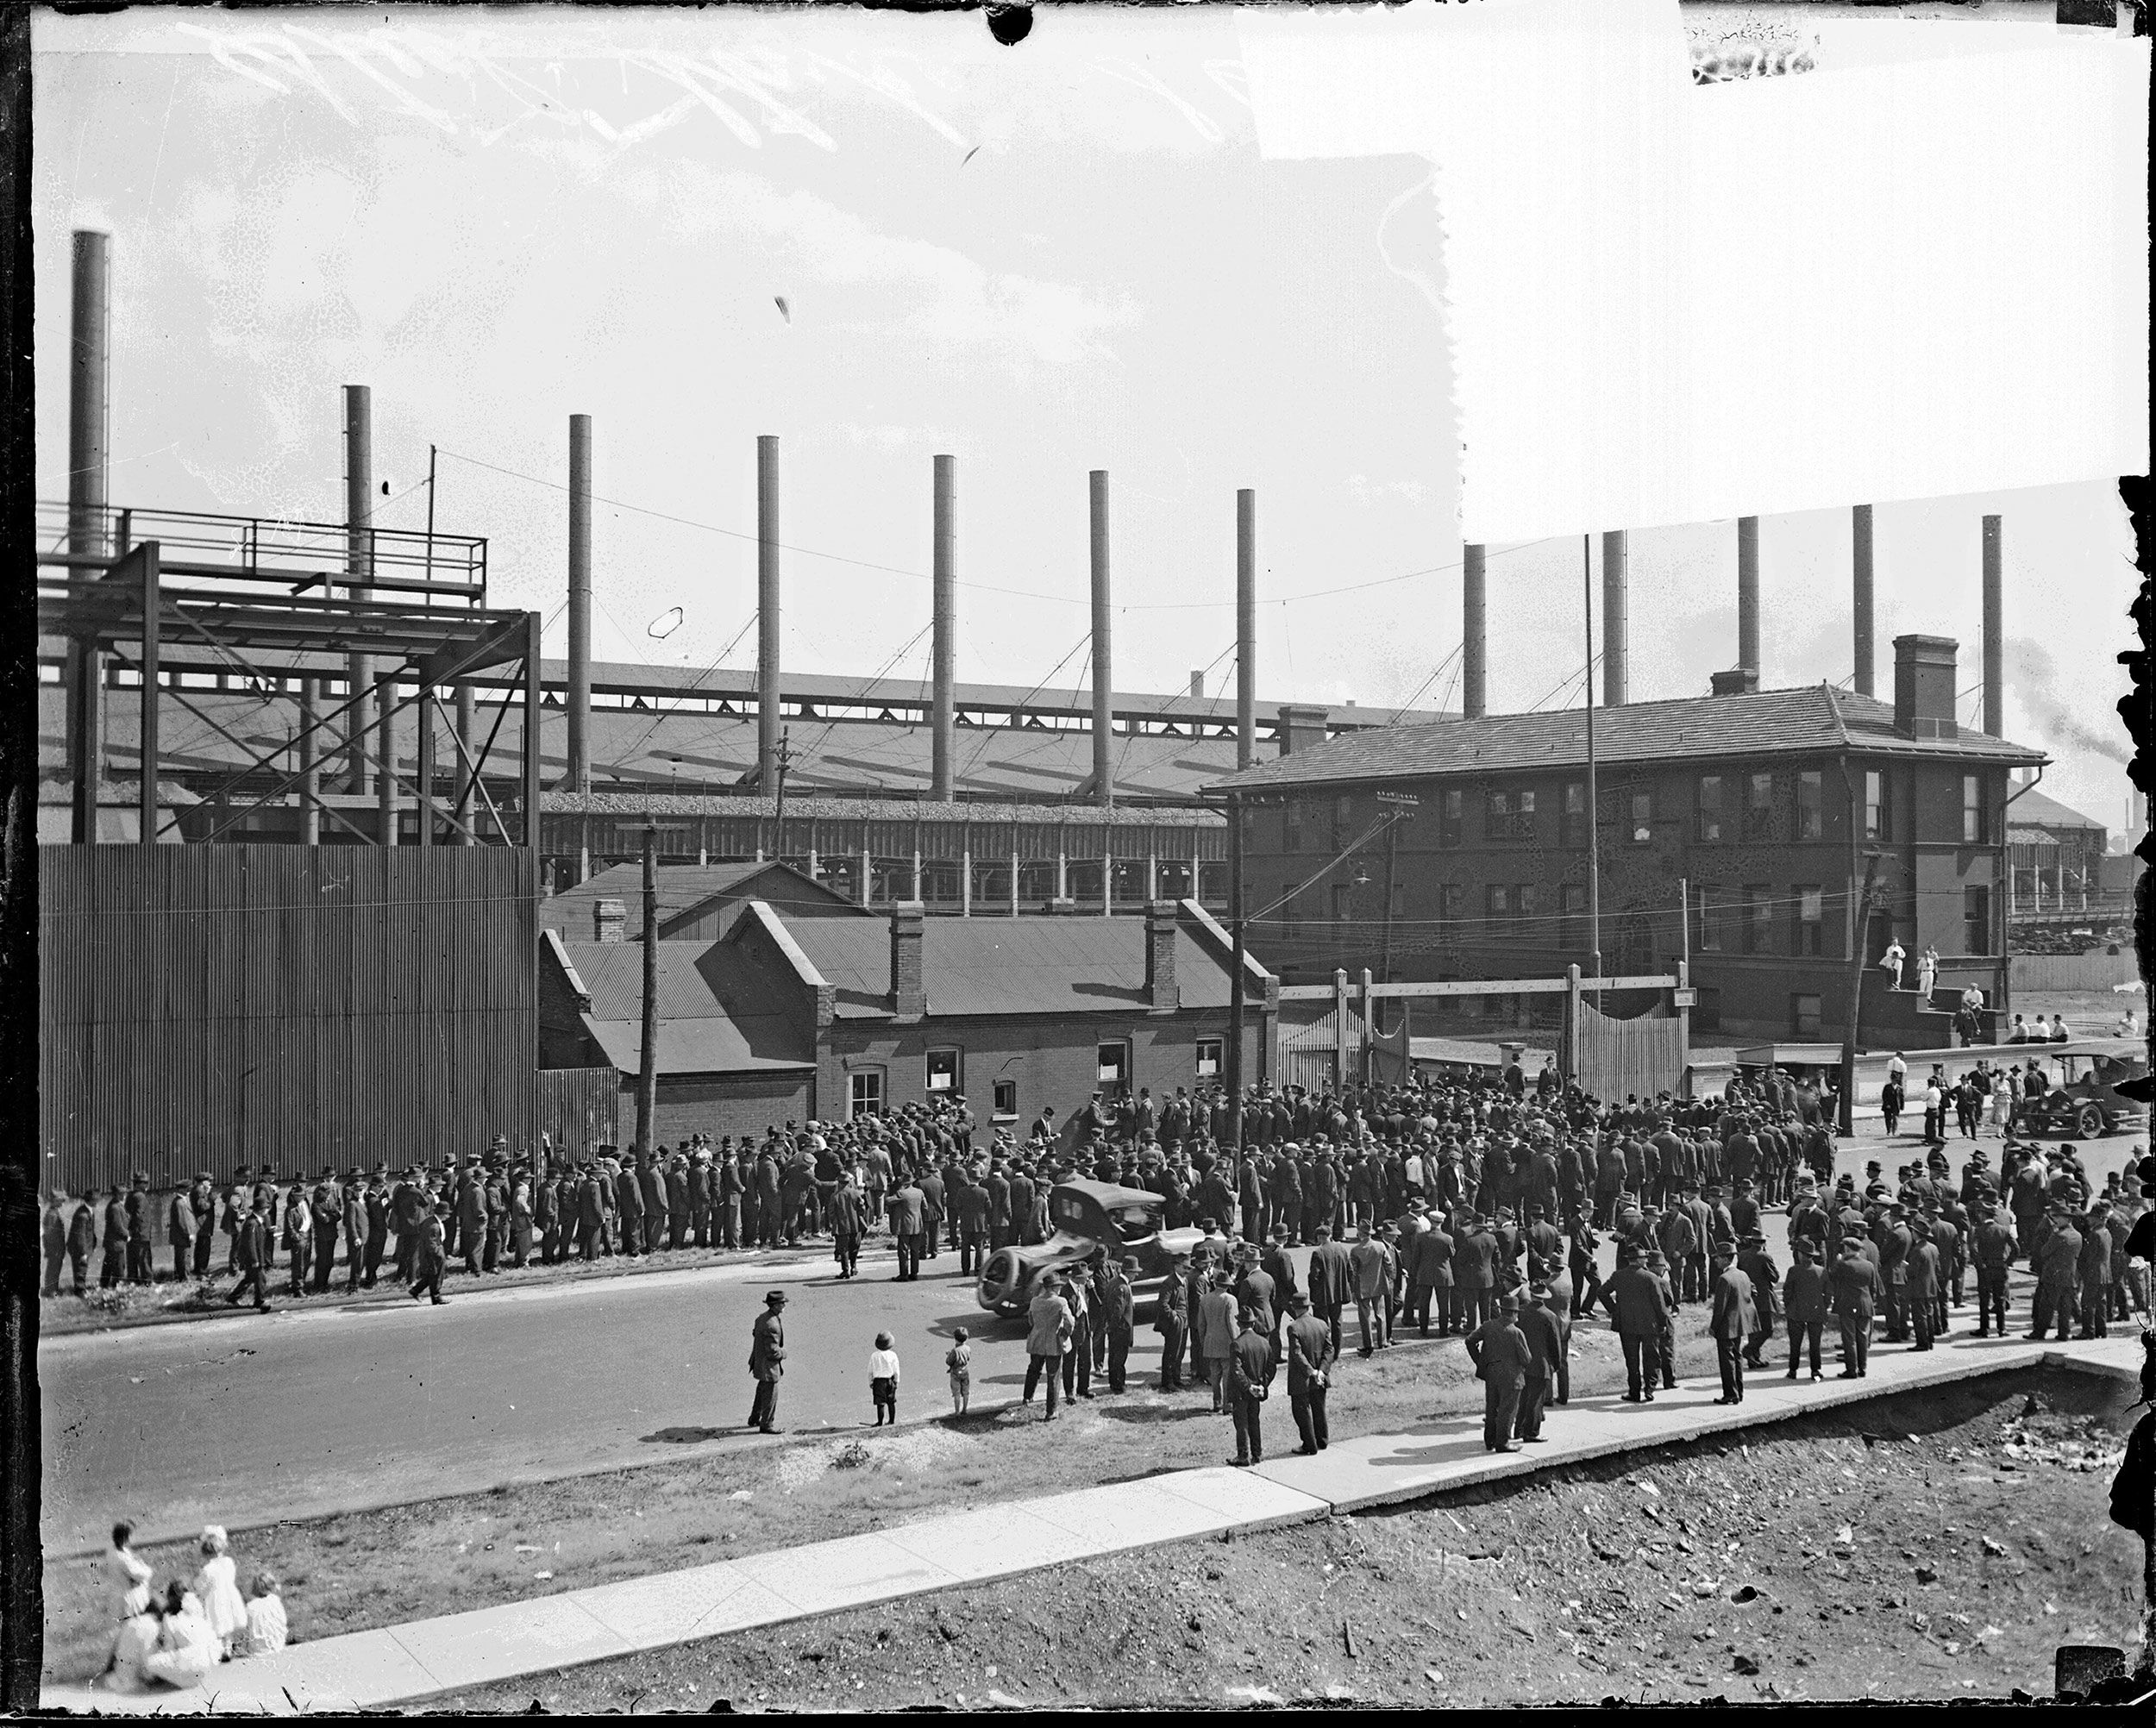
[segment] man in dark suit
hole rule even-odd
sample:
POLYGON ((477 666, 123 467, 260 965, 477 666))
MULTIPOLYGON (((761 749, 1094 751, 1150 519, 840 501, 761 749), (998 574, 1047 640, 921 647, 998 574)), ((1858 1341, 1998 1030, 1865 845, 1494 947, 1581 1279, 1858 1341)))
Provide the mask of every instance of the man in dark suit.
MULTIPOLYGON (((193 1211, 190 1191, 183 1187, 175 1192, 168 1206, 168 1242, 173 1252, 175 1278, 183 1281, 187 1278, 197 1222, 193 1211)), ((58 1262, 56 1259, 52 1265, 53 1294, 57 1287, 58 1262)))
POLYGON ((1141 1267, 1138 1258, 1126 1255, 1119 1265, 1110 1262, 1098 1280, 1100 1335, 1105 1338, 1106 1384, 1110 1393, 1121 1393, 1125 1391, 1128 1354, 1135 1337, 1135 1297, 1133 1281, 1141 1267))
POLYGON ((1652 1401, 1661 1369, 1658 1343, 1666 1308, 1661 1285, 1643 1268, 1635 1251, 1620 1248, 1618 1268, 1601 1289, 1599 1299, 1616 1325, 1626 1364, 1628 1388, 1623 1399, 1629 1402, 1652 1401))
POLYGON ((1719 1405, 1741 1404, 1746 1341, 1758 1328, 1759 1317, 1752 1281, 1740 1265, 1732 1261, 1716 1278, 1712 1294, 1709 1330, 1715 1340, 1722 1386, 1719 1405))
POLYGON ((1828 1274, 1829 1299, 1839 1325, 1844 1365, 1839 1378, 1861 1378, 1866 1376, 1871 1329, 1884 1288, 1877 1266, 1864 1251, 1868 1239, 1853 1232, 1844 1237, 1841 1255, 1828 1274))
POLYGON ((1176 1255, 1169 1274, 1163 1281, 1157 1299, 1156 1329, 1162 1340, 1161 1373, 1157 1389, 1163 1393, 1184 1389, 1183 1357, 1188 1337, 1190 1312, 1188 1288, 1189 1259, 1187 1254, 1176 1255))
POLYGON ((147 1285, 154 1281, 154 1249, 151 1236, 151 1212, 146 1174, 135 1173, 126 1202, 128 1224, 128 1279, 130 1283, 147 1285))
POLYGON ((922 1189, 910 1174, 887 1198, 886 1207, 897 1249, 898 1268, 894 1282, 917 1279, 924 1242, 926 1203, 922 1189))
POLYGON ((1454 1238, 1443 1226, 1442 1214, 1431 1213, 1424 1228, 1407 1241, 1405 1249, 1408 1317, 1418 1324, 1421 1337, 1429 1337, 1432 1306, 1437 1308, 1439 1337, 1451 1334, 1454 1238))
POLYGON ((1227 1373, 1227 1389, 1238 1450, 1231 1464, 1246 1468, 1263 1462, 1262 1415, 1263 1405, 1277 1369, 1277 1358, 1264 1318, 1256 1308, 1244 1307, 1238 1317, 1238 1331, 1232 1348, 1227 1373))
POLYGON ((754 1322, 749 1368, 756 1386, 747 1425, 766 1435, 780 1432, 775 1424, 778 1409, 779 1382, 782 1376, 785 1355, 783 1311, 788 1299, 784 1291, 774 1290, 766 1293, 766 1312, 754 1322))
POLYGON ((1354 1299, 1354 1278, 1352 1262, 1347 1248, 1332 1240, 1331 1224, 1321 1219, 1313 1225, 1315 1243, 1307 1269, 1311 1302, 1315 1312, 1329 1328, 1333 1356, 1337 1359, 1340 1348, 1340 1321, 1343 1307, 1354 1299))
POLYGON ((103 1215, 103 1256, 100 1274, 100 1288, 117 1287, 124 1281, 132 1252, 128 1222, 123 1192, 116 1186, 109 1191, 103 1215))
POLYGON ((228 1305, 236 1305, 242 1295, 251 1290, 257 1312, 270 1312, 266 1281, 268 1265, 266 1244, 270 1234, 260 1200, 254 1200, 241 1224, 236 1240, 241 1280, 228 1297, 228 1305))
POLYGON ((1520 1443, 1514 1437, 1532 1359, 1530 1346, 1518 1323, 1520 1303, 1517 1295, 1507 1291, 1498 1300, 1497 1312, 1466 1337, 1467 1350, 1485 1385, 1484 1445, 1489 1451, 1509 1452, 1520 1450, 1520 1443))
POLYGON ((1336 1357, 1332 1332, 1324 1320, 1313 1312, 1309 1296, 1299 1292, 1288 1299, 1292 1318, 1285 1328, 1290 1404, 1301 1443, 1298 1449, 1305 1456, 1324 1450, 1329 1440, 1325 1403, 1331 1367, 1336 1357))
POLYGON ((2039 1227, 2031 1259, 2037 1280, 2031 1339, 2044 1339, 2048 1324, 2055 1319, 2057 1337, 2063 1342, 2069 1337, 2071 1322, 2077 1312, 2083 1237, 2071 1221, 2067 1206, 2055 1202, 2048 1208, 2046 1228, 2039 1227))
POLYGON ((1827 1310, 1827 1276, 1819 1263, 1816 1246, 1811 1237, 1800 1235, 1793 1244, 1795 1260, 1783 1289, 1789 1346, 1789 1363, 1785 1378, 1794 1380, 1799 1376, 1801 1358, 1808 1345, 1811 1381, 1822 1379, 1821 1363, 1821 1335, 1827 1310))
POLYGON ((1528 1287, 1529 1299, 1517 1308, 1517 1326, 1528 1344, 1530 1361, 1521 1392, 1514 1437, 1524 1443, 1539 1443, 1542 1441, 1541 1424, 1546 1403, 1563 1363, 1564 1346, 1559 1323, 1550 1305, 1550 1287, 1538 1281, 1528 1287))
POLYGON ((464 1170, 458 1193, 457 1218, 459 1235, 467 1275, 479 1275, 486 1244, 486 1203, 483 1180, 479 1170, 468 1167, 464 1170))
POLYGON ((1496 1285, 1497 1243, 1495 1236, 1471 1209, 1463 1208, 1455 1215, 1453 1261, 1455 1326, 1464 1334, 1484 1326, 1490 1318, 1496 1285))
POLYGON ((1981 1199, 1972 1210, 1974 1221, 1970 1249, 1976 1267, 1979 1319, 1978 1338, 1989 1336, 1995 1318, 1999 1336, 2006 1336, 2008 1270, 2018 1250, 2016 1232, 2001 1220, 1995 1207, 1981 1199))

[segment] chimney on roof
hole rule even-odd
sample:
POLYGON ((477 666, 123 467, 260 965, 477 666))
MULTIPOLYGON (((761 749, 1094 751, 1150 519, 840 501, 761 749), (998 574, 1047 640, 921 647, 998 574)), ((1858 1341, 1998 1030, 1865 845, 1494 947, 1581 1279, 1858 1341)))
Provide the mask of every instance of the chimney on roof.
POLYGON ((593 904, 593 939, 599 943, 617 943, 624 942, 626 914, 625 902, 615 899, 599 899, 593 904))
POLYGON ((1205 693, 1205 673, 1200 670, 1190 673, 1189 687, 1189 696, 1194 699, 1203 699, 1205 693))
POLYGON ((1895 638, 1895 729, 1902 734, 1918 739, 1956 738, 1959 729, 1956 717, 1956 673, 1958 642, 1952 639, 1910 634, 1895 638))
POLYGON ((1603 581, 1603 632, 1604 706, 1625 706, 1628 698, 1628 540, 1625 530, 1606 531, 1602 536, 1603 581))
POLYGON ((1287 756, 1312 748, 1326 741, 1329 710, 1324 706, 1282 704, 1278 710, 1278 731, 1281 755, 1287 756))
POLYGON ((1076 914, 1078 909, 1075 898, 1071 897, 1053 897, 1048 902, 1047 910, 1050 916, 1072 916, 1076 914))
POLYGON ((1145 913, 1146 962, 1146 990, 1150 1013, 1172 1014, 1181 1006, 1175 972, 1175 955, 1178 907, 1173 900, 1158 900, 1149 903, 1145 913))
POLYGON ((1463 717, 1468 719, 1484 717, 1486 699, 1486 549, 1482 544, 1467 544, 1463 549, 1463 717))
POLYGON ((1716 696, 1756 693, 1758 686, 1758 674, 1755 668, 1737 667, 1711 673, 1712 693, 1716 696))
POLYGON ((1992 514, 1982 517, 1983 730, 1991 737, 2004 737, 2004 712, 2002 516, 1992 514))
POLYGON ((918 901, 897 904, 892 911, 891 947, 892 1003, 895 1017, 901 1021, 918 1021, 925 1012, 923 952, 924 905, 918 901))

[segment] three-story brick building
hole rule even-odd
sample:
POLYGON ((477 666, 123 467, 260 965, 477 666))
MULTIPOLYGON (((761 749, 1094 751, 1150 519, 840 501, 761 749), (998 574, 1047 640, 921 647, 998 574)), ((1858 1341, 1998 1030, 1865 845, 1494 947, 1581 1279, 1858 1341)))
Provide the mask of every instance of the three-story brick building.
POLYGON ((2040 752, 1957 726, 1956 643, 1940 637, 1897 638, 1892 704, 1822 686, 1760 692, 1745 673, 1718 674, 1714 695, 1595 711, 1595 813, 1589 819, 1587 714, 1576 709, 1398 727, 1316 742, 1207 788, 1243 805, 1244 896, 1253 950, 1287 982, 1321 981, 1339 967, 1401 980, 1551 975, 1575 963, 1592 973, 1596 933, 1605 976, 1667 971, 1687 957, 1697 995, 1695 1037, 1837 1040, 1847 1012, 1852 955, 1876 961, 1896 937, 1910 955, 1901 994, 1875 973, 1865 987, 1860 1041, 1918 1047, 1947 1042, 1954 997, 1974 983, 1994 1008, 2006 1007, 2006 811, 2012 769, 2045 760, 2040 752), (1915 996, 1916 959, 1928 945, 1941 957, 1934 1002, 1915 996), (1880 855, 1865 929, 1855 929, 1867 853, 1880 855), (1590 929, 1589 830, 1599 861, 1599 927, 1590 929))

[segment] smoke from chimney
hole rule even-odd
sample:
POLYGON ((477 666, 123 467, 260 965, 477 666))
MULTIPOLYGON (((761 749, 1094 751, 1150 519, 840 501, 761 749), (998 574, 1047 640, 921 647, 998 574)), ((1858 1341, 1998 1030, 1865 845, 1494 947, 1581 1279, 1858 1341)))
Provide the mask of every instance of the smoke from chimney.
POLYGON ((2049 653, 2030 638, 2009 638, 2005 651, 2010 683, 2044 742, 2054 747, 2089 752, 2123 765, 2131 761, 2123 735, 2109 735, 2092 727, 2071 711, 2059 697, 2060 677, 2049 653))

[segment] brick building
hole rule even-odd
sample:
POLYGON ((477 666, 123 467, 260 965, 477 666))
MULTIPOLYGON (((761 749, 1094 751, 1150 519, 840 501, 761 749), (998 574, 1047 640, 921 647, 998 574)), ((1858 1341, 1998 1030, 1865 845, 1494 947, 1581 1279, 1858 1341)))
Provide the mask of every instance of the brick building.
MULTIPOLYGON (((1231 947, 1225 932, 1194 901, 1154 903, 1142 919, 1071 915, 977 921, 924 918, 918 905, 874 915, 804 917, 754 900, 718 939, 660 940, 659 1137, 674 1143, 693 1133, 760 1135, 768 1124, 849 1118, 941 1095, 963 1095, 981 1124, 1025 1126, 1047 1105, 1065 1116, 1092 1093, 1149 1088, 1157 1099, 1225 1077, 1231 947)), ((642 942, 571 940, 551 930, 543 936, 539 989, 542 1067, 614 1067, 632 1094, 641 1061, 642 942)), ((1244 1070, 1253 1081, 1264 1072, 1277 983, 1252 961, 1245 989, 1244 1070)))
MULTIPOLYGON (((1942 956, 1938 1008, 1867 983, 1861 1039, 1915 1047, 1946 1042, 1952 997, 1971 982, 2006 1006, 2004 882, 2010 771, 2043 761, 2042 753, 1956 725, 1956 643, 1939 637, 1897 638, 1892 704, 1826 686, 1759 692, 1745 673, 1718 674, 1713 696, 1601 708, 1595 711, 1601 952, 1605 976, 1668 971, 1688 955, 1697 997, 1695 1037, 1833 1039, 1845 1023, 1853 948, 1875 961, 1894 936, 1914 958, 1929 943, 1942 956), (1868 929, 1853 929, 1866 852, 1881 855, 1868 929)), ((1287 982, 1322 981, 1338 967, 1407 980, 1551 975, 1576 962, 1590 972, 1586 715, 1576 709, 1400 727, 1317 742, 1211 787, 1244 801, 1244 888, 1252 947, 1287 982), (1385 798, 1416 800, 1404 820, 1385 798)))

